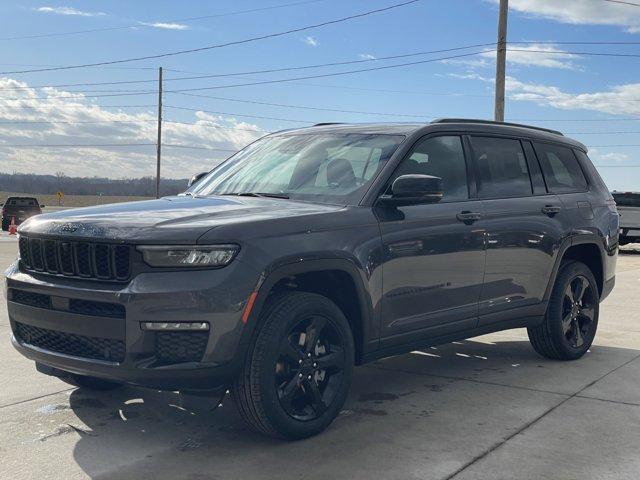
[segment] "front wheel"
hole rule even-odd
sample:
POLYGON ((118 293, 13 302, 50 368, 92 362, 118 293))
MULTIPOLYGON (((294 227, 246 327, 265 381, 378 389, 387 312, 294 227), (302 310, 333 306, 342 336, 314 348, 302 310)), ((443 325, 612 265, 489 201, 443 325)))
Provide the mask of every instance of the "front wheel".
POLYGON ((302 439, 323 431, 337 416, 346 399, 351 381, 354 362, 354 343, 349 323, 340 309, 329 299, 320 295, 303 292, 287 292, 275 296, 265 308, 257 334, 249 349, 243 370, 233 385, 232 394, 240 414, 250 427, 269 436, 287 439, 302 439))
POLYGON ((591 271, 585 264, 575 261, 567 261, 562 263, 551 294, 545 319, 541 325, 528 328, 529 339, 536 352, 548 358, 563 360, 573 360, 582 357, 590 347, 596 334, 599 315, 599 290, 595 279, 591 271))

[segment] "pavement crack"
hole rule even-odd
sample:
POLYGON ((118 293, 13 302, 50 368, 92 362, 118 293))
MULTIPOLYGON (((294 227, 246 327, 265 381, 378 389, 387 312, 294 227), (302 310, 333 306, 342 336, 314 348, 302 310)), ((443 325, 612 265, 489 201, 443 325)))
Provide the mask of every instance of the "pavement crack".
POLYGON ((58 394, 67 392, 74 389, 74 387, 70 388, 62 390, 30 398, 6 404, 0 405, 0 409, 6 408, 26 403, 58 394))
POLYGON ((626 362, 604 374, 550 408, 532 420, 526 423, 502 440, 495 443, 488 449, 484 452, 478 455, 466 463, 451 474, 443 478, 443 480, 451 480, 476 463, 485 458, 504 445, 509 441, 534 425, 566 403, 575 398, 580 398, 580 394, 584 391, 609 375, 624 367, 640 358, 640 353, 626 362))
POLYGON ((631 406, 635 406, 640 407, 640 403, 628 402, 621 401, 590 396, 584 395, 576 395, 576 398, 580 398, 585 399, 598 401, 616 404, 621 405, 631 406))

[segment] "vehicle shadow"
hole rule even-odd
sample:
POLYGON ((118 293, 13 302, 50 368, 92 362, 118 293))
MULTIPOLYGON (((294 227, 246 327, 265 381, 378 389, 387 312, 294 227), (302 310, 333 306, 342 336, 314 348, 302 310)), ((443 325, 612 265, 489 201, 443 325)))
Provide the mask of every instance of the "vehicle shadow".
POLYGON ((92 478, 187 478, 193 480, 221 478, 442 478, 508 434, 586 386, 607 372, 638 354, 636 350, 608 347, 595 347, 582 360, 575 362, 557 362, 544 359, 535 354, 527 341, 487 341, 475 340, 450 344, 380 361, 356 369, 350 396, 340 416, 326 432, 316 437, 297 442, 285 442, 266 438, 252 432, 242 423, 231 400, 225 396, 221 407, 197 411, 182 406, 180 394, 127 387, 107 394, 89 393, 78 389, 71 393, 70 405, 79 422, 76 429, 79 437, 74 449, 75 462, 92 478))

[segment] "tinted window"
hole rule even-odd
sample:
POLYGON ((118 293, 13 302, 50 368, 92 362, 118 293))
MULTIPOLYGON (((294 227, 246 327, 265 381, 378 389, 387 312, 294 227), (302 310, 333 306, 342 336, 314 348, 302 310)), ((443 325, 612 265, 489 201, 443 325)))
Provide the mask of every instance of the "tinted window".
POLYGON ((442 178, 444 191, 443 201, 452 201, 468 199, 468 192, 466 166, 461 139, 459 136, 437 136, 420 141, 415 147, 409 157, 402 161, 394 173, 392 181, 399 176, 410 174, 419 174, 435 176, 442 178))
POLYGON ((484 198, 529 196, 533 193, 526 159, 519 140, 484 137, 470 137, 479 175, 479 196, 484 198))
POLYGON ((549 191, 555 193, 563 193, 583 191, 586 190, 587 184, 586 180, 576 157, 571 149, 551 144, 539 143, 534 143, 534 147, 536 151, 549 191))
POLYGON ((23 207, 34 207, 38 205, 36 200, 31 198, 14 198, 8 200, 7 205, 23 207))

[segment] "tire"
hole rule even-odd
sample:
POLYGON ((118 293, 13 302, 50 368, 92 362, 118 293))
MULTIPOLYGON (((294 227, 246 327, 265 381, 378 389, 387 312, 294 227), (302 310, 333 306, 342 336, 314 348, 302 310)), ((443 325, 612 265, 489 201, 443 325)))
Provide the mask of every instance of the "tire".
POLYGON ((541 325, 528 328, 528 335, 531 343, 536 352, 547 358, 561 360, 575 360, 582 357, 590 348, 596 333, 599 314, 599 293, 596 281, 591 271, 585 264, 575 261, 563 261, 561 265, 553 287, 544 321, 541 325))
POLYGON ((306 438, 317 434, 326 429, 339 413, 346 399, 350 385, 354 363, 354 343, 350 325, 341 310, 330 299, 317 294, 302 292, 286 292, 277 295, 267 303, 261 316, 258 329, 248 350, 242 370, 231 388, 232 397, 242 418, 253 429, 267 436, 291 440, 306 438))
POLYGON ((109 391, 121 387, 122 384, 95 377, 78 375, 74 374, 70 374, 60 379, 69 384, 85 390, 98 391, 109 391))

